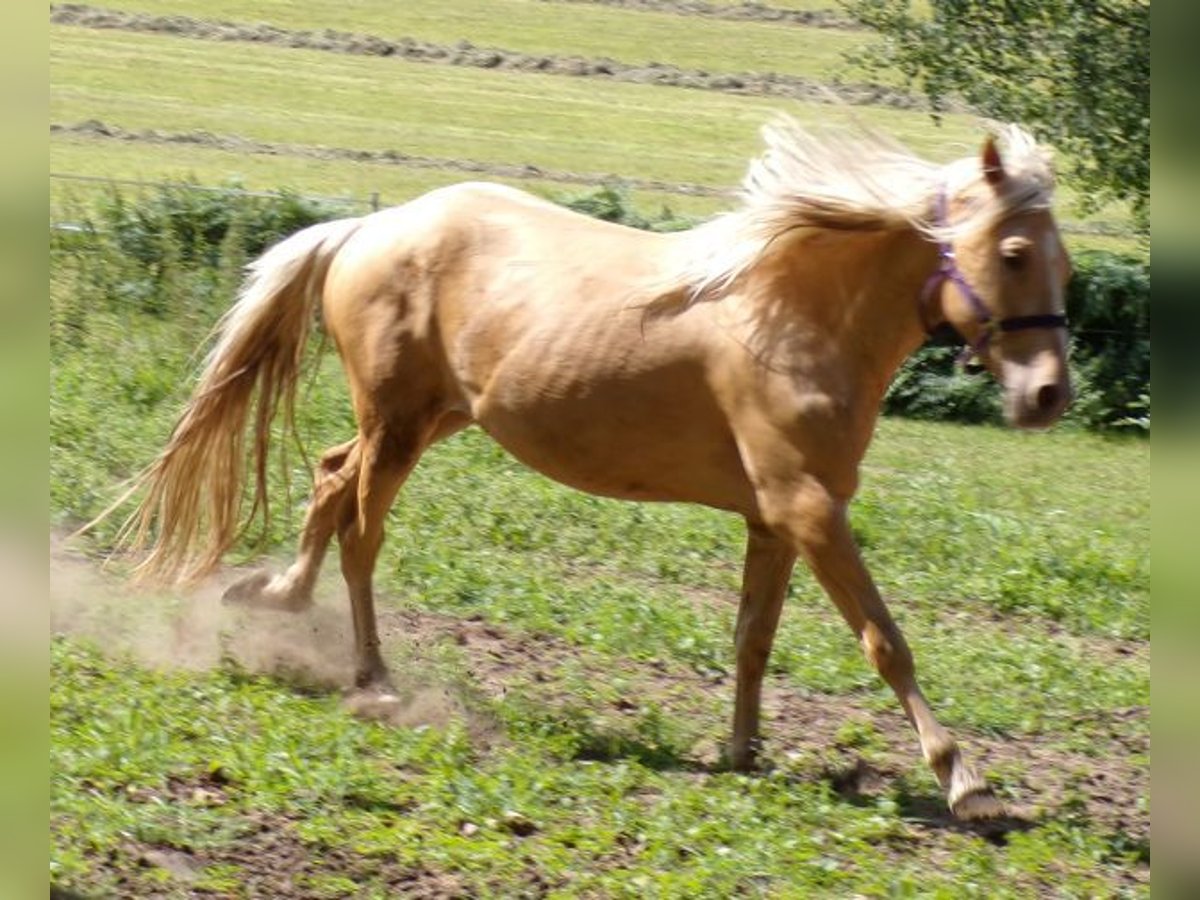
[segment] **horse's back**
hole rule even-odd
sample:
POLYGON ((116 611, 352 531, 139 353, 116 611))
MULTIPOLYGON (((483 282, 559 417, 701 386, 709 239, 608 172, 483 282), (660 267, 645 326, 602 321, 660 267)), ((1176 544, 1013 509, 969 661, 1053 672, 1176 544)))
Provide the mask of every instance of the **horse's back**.
POLYGON ((628 340, 635 335, 628 329, 630 308, 644 299, 643 286, 653 280, 668 238, 589 218, 508 186, 471 182, 438 189, 410 202, 366 217, 358 232, 342 247, 326 278, 325 315, 336 339, 361 344, 379 334, 435 337, 466 387, 479 383, 499 360, 497 355, 532 337, 586 333, 596 340, 628 340), (619 338, 612 330, 616 319, 626 319, 619 338))

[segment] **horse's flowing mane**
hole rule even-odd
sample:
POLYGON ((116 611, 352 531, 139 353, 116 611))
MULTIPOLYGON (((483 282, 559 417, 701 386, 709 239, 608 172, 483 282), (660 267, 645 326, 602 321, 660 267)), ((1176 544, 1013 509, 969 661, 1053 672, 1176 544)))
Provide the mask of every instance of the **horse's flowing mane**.
POLYGON ((742 184, 741 206, 694 229, 682 239, 681 254, 665 282, 686 302, 722 292, 752 266, 776 238, 798 227, 862 231, 913 229, 930 239, 948 241, 993 225, 1016 212, 1050 208, 1054 178, 1048 152, 1027 132, 1015 124, 998 129, 1006 178, 1004 191, 975 191, 967 214, 957 211, 954 223, 938 221, 937 198, 943 191, 948 199, 984 181, 979 154, 941 166, 921 159, 885 135, 871 132, 855 135, 832 132, 818 134, 783 116, 762 129, 766 150, 751 163, 742 184))

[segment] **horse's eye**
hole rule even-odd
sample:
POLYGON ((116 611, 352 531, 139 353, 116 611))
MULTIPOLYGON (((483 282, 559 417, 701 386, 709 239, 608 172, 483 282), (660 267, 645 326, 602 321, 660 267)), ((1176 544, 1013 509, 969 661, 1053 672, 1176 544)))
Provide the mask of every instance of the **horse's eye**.
POLYGON ((1028 240, 1022 237, 1012 237, 1002 242, 1000 246, 1001 259, 1005 268, 1011 271, 1018 271, 1023 268, 1032 245, 1028 240))
POLYGON ((1024 266, 1026 257, 1024 253, 1006 253, 1002 255, 1002 260, 1005 268, 1011 271, 1020 271, 1024 266))

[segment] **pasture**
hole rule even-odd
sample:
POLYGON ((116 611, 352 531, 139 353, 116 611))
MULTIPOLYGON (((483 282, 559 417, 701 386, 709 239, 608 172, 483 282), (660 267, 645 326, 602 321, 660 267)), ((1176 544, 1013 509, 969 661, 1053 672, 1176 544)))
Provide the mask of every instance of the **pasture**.
MULTIPOLYGON (((356 721, 338 703, 351 664, 348 618, 336 576, 321 590, 319 610, 305 618, 222 611, 213 587, 192 596, 140 596, 63 550, 55 557, 54 689, 52 699, 52 877, 62 885, 123 894, 384 895, 411 882, 431 893, 711 896, 913 895, 1046 895, 1140 894, 1148 887, 1148 729, 1147 446, 1069 433, 1021 435, 990 429, 885 421, 869 459, 853 522, 868 559, 915 648, 928 693, 1009 801, 1028 810, 1034 826, 998 837, 953 825, 899 713, 828 602, 805 574, 794 580, 767 687, 767 772, 750 778, 722 771, 719 749, 731 706, 732 629, 742 534, 737 520, 704 509, 607 502, 559 488, 523 469, 474 432, 429 453, 394 510, 379 574, 385 654, 412 697, 411 719, 396 727, 356 721)), ((168 427, 187 365, 188 328, 96 317, 84 347, 59 356, 52 393, 54 505, 64 526, 94 512, 110 484, 150 455, 168 427)), ((311 448, 333 442, 350 428, 335 362, 329 357, 303 408, 300 429, 311 448)))
MULTIPOLYGON (((1149 895, 1149 445, 1059 429, 1043 435, 894 420, 881 421, 851 518, 866 559, 911 642, 928 697, 1021 820, 1002 829, 953 822, 902 715, 827 599, 802 569, 793 580, 765 689, 765 766, 749 777, 726 771, 721 754, 732 706, 732 631, 744 538, 739 520, 702 508, 615 503, 562 489, 522 468, 473 430, 428 453, 391 513, 377 579, 384 652, 409 702, 391 722, 355 718, 341 701, 352 667, 348 612, 333 557, 314 612, 300 617, 222 608, 219 589, 259 555, 286 560, 302 515, 309 468, 294 446, 274 477, 276 518, 267 534, 250 536, 214 581, 188 593, 134 592, 119 561, 99 572, 115 523, 71 545, 60 536, 95 514, 161 445, 187 392, 197 350, 237 283, 236 259, 196 274, 163 268, 168 313, 120 286, 130 261, 55 244, 51 258, 51 514, 52 518, 51 883, 86 896, 1083 897, 1149 895)), ((466 67, 61 25, 51 26, 51 123, 99 122, 110 131, 64 130, 51 135, 51 168, 108 177, 182 177, 361 198, 376 190, 389 202, 465 176, 451 161, 532 168, 506 180, 553 193, 579 189, 564 173, 660 184, 631 192, 638 203, 702 216, 724 205, 722 197, 680 194, 677 185, 733 186, 770 109, 826 117, 834 107, 750 95, 466 67), (305 154, 315 147, 402 153, 448 163, 443 167, 305 154), (253 148, 149 139, 151 134, 237 137, 253 148)), ((837 61, 801 49, 855 39, 852 32, 578 3, 466 2, 444 17, 386 4, 312 4, 300 19, 281 4, 122 2, 117 9, 431 40, 699 67, 705 47, 719 47, 708 68, 733 72, 759 67, 829 79, 837 61)), ((314 345, 296 424, 309 455, 345 439, 354 429, 337 360, 314 345)), ((978 134, 965 115, 934 129, 918 111, 866 106, 845 109, 944 159, 978 134)), ((1122 211, 1109 209, 1089 224, 1120 227, 1122 211)))
MULTIPOLYGON (((727 201, 683 195, 672 186, 701 185, 716 191, 733 189, 758 146, 757 129, 781 109, 805 123, 857 121, 884 130, 932 159, 951 159, 979 145, 979 124, 967 115, 947 114, 936 127, 922 110, 866 103, 837 104, 810 92, 797 99, 748 88, 732 93, 632 81, 412 61, 402 55, 376 56, 339 50, 293 49, 288 42, 306 29, 330 28, 362 37, 432 41, 447 49, 447 63, 456 56, 454 35, 483 48, 644 66, 650 62, 719 74, 767 69, 782 78, 803 77, 818 86, 855 82, 855 72, 840 60, 847 37, 862 41, 862 32, 638 11, 585 3, 532 0, 463 4, 464 19, 492 23, 485 29, 406 6, 401 14, 379 3, 344 5, 306 5, 302 14, 278 4, 162 4, 147 0, 102 8, 118 18, 106 28, 51 24, 51 100, 51 172, 152 180, 196 178, 205 184, 238 180, 248 187, 361 197, 378 192, 385 202, 400 202, 422 189, 489 174, 487 166, 524 166, 521 180, 537 191, 563 190, 554 173, 572 173, 594 184, 625 179, 660 182, 663 190, 633 191, 636 204, 708 216, 727 201), (203 39, 117 27, 127 16, 165 14, 170 9, 197 36, 229 21, 267 29, 252 39, 203 39), (347 158, 359 152, 424 156, 444 163, 415 172, 402 161, 347 158), (116 141, 99 130, 71 130, 90 120, 125 130, 128 138, 116 141), (196 140, 197 134, 227 139, 224 148, 196 140), (463 175, 462 161, 480 165, 478 176, 463 175), (656 43, 639 45, 636 36, 653 33, 656 43), (687 48, 698 46, 708 52, 697 59, 687 48), (273 144, 255 153, 252 142, 273 144)), ((1069 222, 1071 246, 1135 250, 1127 211, 1114 206, 1074 223, 1069 190, 1061 190, 1061 218, 1069 222)))

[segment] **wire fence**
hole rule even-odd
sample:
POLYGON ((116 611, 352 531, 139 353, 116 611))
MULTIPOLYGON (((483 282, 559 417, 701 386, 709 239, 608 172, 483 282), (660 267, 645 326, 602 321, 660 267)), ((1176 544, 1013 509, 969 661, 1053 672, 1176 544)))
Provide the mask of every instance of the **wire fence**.
POLYGON ((383 206, 380 192, 372 192, 366 197, 354 197, 305 194, 292 191, 276 190, 256 190, 227 186, 214 186, 178 181, 171 182, 91 176, 72 173, 49 172, 50 180, 88 184, 100 187, 131 187, 142 190, 162 189, 188 191, 236 197, 275 199, 288 197, 335 206, 343 206, 349 209, 377 211, 383 206))
MULTIPOLYGON (((236 187, 203 185, 190 182, 175 181, 169 182, 138 179, 126 179, 58 172, 50 172, 49 177, 53 180, 106 187, 131 187, 144 190, 163 189, 199 192, 230 196, 267 199, 289 197, 357 211, 377 211, 386 205, 379 191, 373 191, 365 197, 335 196, 308 194, 282 190, 254 190, 236 187)), ((1081 236, 1105 237, 1134 240, 1139 236, 1132 227, 1112 222, 1080 222, 1059 220, 1059 226, 1063 233, 1081 236)), ((60 229, 69 223, 53 223, 52 227, 60 229)), ((604 186, 598 182, 597 188, 604 186)))

